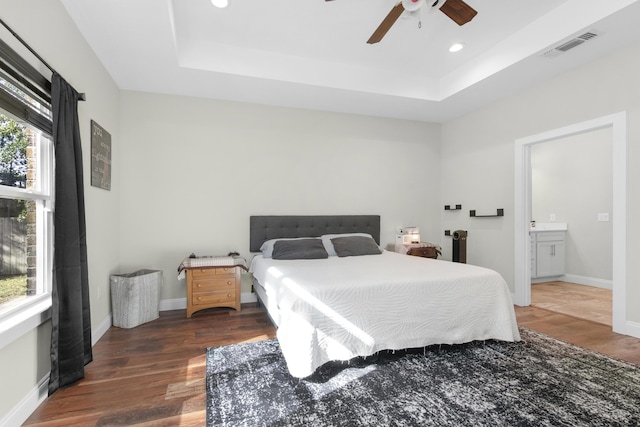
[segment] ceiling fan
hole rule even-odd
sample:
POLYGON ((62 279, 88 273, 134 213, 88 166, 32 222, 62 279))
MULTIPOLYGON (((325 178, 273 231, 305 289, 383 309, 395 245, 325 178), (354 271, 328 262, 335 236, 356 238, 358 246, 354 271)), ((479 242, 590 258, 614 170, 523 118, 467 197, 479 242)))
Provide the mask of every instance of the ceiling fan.
MULTIPOLYGON (((367 41, 367 43, 372 44, 380 42, 399 17, 406 11, 410 13, 416 12, 426 5, 427 0, 402 0, 396 4, 367 41)), ((436 8, 440 3, 439 10, 459 25, 462 26, 471 20, 477 15, 477 11, 475 10, 462 0, 437 0, 429 7, 436 8)))

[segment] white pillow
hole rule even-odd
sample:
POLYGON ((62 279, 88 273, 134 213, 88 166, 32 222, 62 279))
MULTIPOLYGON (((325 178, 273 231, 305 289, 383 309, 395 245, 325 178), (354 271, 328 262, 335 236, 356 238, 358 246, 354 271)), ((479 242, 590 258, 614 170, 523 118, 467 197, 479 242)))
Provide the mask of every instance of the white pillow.
POLYGON ((322 235, 321 238, 324 246, 329 256, 337 256, 335 249, 330 239, 338 237, 359 236, 364 236, 368 237, 373 238, 370 234, 366 233, 344 233, 342 234, 332 234, 322 235))
MULTIPOLYGON (((264 258, 272 258, 272 256, 274 245, 277 241, 288 240, 293 240, 308 239, 319 238, 317 237, 303 237, 299 238, 281 238, 268 240, 263 243, 260 248, 261 253, 264 258)), ((334 250, 334 255, 336 255, 335 252, 334 250)))

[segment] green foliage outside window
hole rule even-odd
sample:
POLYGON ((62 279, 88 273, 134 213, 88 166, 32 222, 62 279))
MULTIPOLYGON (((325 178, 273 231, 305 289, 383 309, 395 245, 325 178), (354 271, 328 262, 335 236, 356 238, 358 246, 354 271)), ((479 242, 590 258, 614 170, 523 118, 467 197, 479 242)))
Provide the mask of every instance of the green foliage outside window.
POLYGON ((25 126, 20 124, 6 116, 0 114, 0 184, 15 187, 26 188, 27 172, 27 153, 28 139, 25 126))

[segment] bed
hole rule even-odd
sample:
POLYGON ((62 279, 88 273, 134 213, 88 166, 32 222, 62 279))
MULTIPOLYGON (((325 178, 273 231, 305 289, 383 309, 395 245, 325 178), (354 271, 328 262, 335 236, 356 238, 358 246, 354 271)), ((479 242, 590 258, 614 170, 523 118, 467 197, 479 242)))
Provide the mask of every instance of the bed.
POLYGON ((420 257, 414 257, 380 249, 380 217, 373 215, 348 215, 344 216, 251 216, 250 221, 250 250, 259 253, 253 257, 250 270, 254 277, 254 290, 277 328, 277 337, 291 376, 302 378, 307 377, 326 362, 370 355, 382 350, 394 350, 423 347, 435 344, 455 344, 488 339, 515 341, 520 339, 510 291, 501 275, 492 270, 476 266, 420 257), (327 256, 322 255, 321 245, 327 256))

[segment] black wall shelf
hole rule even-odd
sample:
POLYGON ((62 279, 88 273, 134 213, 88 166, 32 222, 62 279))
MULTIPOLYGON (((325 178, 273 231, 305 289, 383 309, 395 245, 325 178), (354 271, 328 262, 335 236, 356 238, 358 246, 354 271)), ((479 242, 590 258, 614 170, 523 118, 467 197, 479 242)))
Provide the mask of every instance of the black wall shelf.
POLYGON ((462 209, 462 205, 461 204, 457 204, 456 206, 455 204, 455 208, 451 208, 451 205, 446 205, 444 206, 444 210, 460 210, 462 209))
POLYGON ((476 210, 470 210, 470 217, 475 217, 479 218, 484 217, 500 217, 504 216, 504 209, 497 209, 497 213, 494 215, 478 215, 476 214, 476 210))

